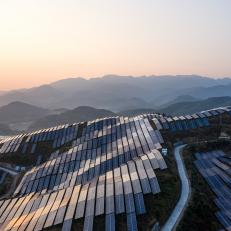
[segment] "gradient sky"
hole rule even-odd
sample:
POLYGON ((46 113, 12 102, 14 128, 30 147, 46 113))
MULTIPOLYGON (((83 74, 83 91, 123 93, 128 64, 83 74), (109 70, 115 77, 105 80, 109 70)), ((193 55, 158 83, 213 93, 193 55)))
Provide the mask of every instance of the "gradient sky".
POLYGON ((88 78, 110 74, 132 75, 169 74, 200 74, 214 77, 231 76, 231 0, 226 0, 0 0, 0 90, 34 86, 63 78, 80 76, 88 78))

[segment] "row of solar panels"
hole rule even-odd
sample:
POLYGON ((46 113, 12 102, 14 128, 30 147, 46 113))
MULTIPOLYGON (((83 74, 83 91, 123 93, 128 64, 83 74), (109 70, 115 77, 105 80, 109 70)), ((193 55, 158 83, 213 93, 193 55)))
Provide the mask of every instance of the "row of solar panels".
MULTIPOLYGON (((79 126, 83 126, 83 135, 86 131, 86 136, 94 134, 95 136, 98 135, 98 129, 104 131, 102 128, 106 126, 110 127, 114 125, 120 121, 122 117, 114 117, 110 118, 98 119, 94 121, 89 122, 87 128, 85 128, 84 123, 69 125, 68 124, 46 129, 40 130, 34 132, 3 140, 1 150, 0 148, 0 153, 9 153, 13 152, 30 153, 36 153, 37 144, 40 142, 51 142, 54 149, 56 149, 71 141, 75 140, 77 137, 79 126)), ((103 141, 105 142, 106 137, 102 137, 102 140, 99 140, 99 142, 103 141)), ((157 134, 161 140, 161 137, 159 131, 156 131, 157 134)), ((114 130, 112 138, 114 137, 117 131, 114 130)), ((83 141, 79 139, 75 142, 80 143, 83 141)), ((122 133, 124 128, 122 124, 122 133)), ((128 117, 123 119, 128 120, 128 117)))
POLYGON ((73 142, 73 147, 66 152, 62 153, 59 150, 53 153, 48 161, 26 173, 14 194, 14 198, 6 201, 2 203, 0 220, 5 230, 40 230, 54 225, 63 223, 63 230, 71 230, 72 222, 73 219, 84 219, 84 230, 93 230, 94 216, 105 215, 105 230, 115 230, 116 220, 116 215, 126 213, 128 230, 137 230, 137 226, 136 215, 145 213, 145 205, 143 195, 150 193, 157 194, 160 190, 159 185, 154 170, 159 168, 164 170, 167 166, 160 152, 156 148, 161 146, 163 140, 159 132, 154 131, 147 119, 115 117, 103 120, 91 121, 83 128, 82 135, 73 142))
POLYGON ((11 153, 16 152, 18 151, 23 140, 25 136, 24 134, 20 134, 22 135, 12 136, 14 137, 9 137, 5 139, 2 139, 0 142, 1 147, 0 150, 0 154, 7 153, 11 153))
MULTIPOLYGON (((231 106, 226 106, 224 107, 220 107, 207 110, 202 111, 197 113, 195 113, 191 115, 183 115, 183 117, 186 117, 191 118, 189 117, 195 118, 200 117, 200 118, 216 116, 221 114, 224 113, 231 113, 231 106)), ((149 118, 147 119, 151 120, 154 118, 158 118, 156 119, 163 117, 174 117, 170 115, 166 115, 159 113, 154 113, 152 114, 143 114, 138 117, 143 118, 149 118)))
POLYGON ((202 127, 206 127, 210 126, 208 118, 216 116, 218 116, 224 113, 228 113, 230 116, 230 109, 228 108, 217 108, 219 109, 214 109, 197 113, 190 115, 183 116, 167 117, 162 115, 154 116, 152 119, 155 124, 157 129, 160 130, 169 130, 173 132, 178 131, 183 131, 195 129, 202 127))
MULTIPOLYGON (((51 155, 50 160, 34 168, 26 174, 14 194, 14 198, 2 202, 0 219, 2 219, 4 230, 40 230, 58 224, 63 223, 63 230, 71 230, 72 220, 82 218, 84 219, 84 229, 89 230, 93 229, 93 225, 94 217, 105 214, 105 230, 114 230, 116 223, 115 215, 126 212, 128 230, 137 230, 136 215, 141 214, 145 211, 143 195, 149 193, 157 193, 160 191, 154 170, 159 168, 164 169, 167 167, 163 158, 157 149, 161 147, 163 140, 158 127, 154 130, 145 116, 139 116, 134 118, 115 117, 97 120, 86 123, 81 128, 81 135, 76 128, 71 130, 76 132, 66 131, 57 136, 64 140, 63 136, 68 137, 74 133, 77 135, 73 137, 72 148, 66 152, 57 151, 51 155)), ((33 143, 34 146, 39 142, 47 139, 41 137, 51 137, 51 130, 48 130, 41 135, 40 132, 36 133, 42 138, 34 138, 33 134, 29 138, 24 136, 22 140, 22 146, 26 143, 33 143)), ((62 127, 64 130, 68 129, 70 125, 62 127)), ((69 143, 72 139, 67 139, 69 143)), ((60 142, 61 146, 64 142, 60 142)))
POLYGON ((70 125, 68 124, 55 127, 36 132, 28 135, 22 148, 22 153, 35 153, 36 151, 37 144, 40 142, 51 142, 52 148, 56 149, 72 141, 77 138, 78 130, 81 125, 81 123, 79 124, 74 124, 70 125))
MULTIPOLYGON (((81 124, 62 125, 46 129, 39 130, 31 133, 24 134, 17 136, 4 139, 0 141, 0 153, 6 153, 17 152, 19 151, 23 153, 36 153, 37 142, 48 141, 52 142, 52 146, 54 149, 58 148, 71 141, 77 137, 78 129, 79 125, 83 125, 83 123, 79 123, 81 124), (21 144, 24 139, 25 141, 21 147, 21 144)), ((162 115, 158 114, 145 114, 136 118, 144 118, 153 119, 154 123, 156 124, 157 130, 166 129, 164 130, 179 131, 186 130, 195 129, 199 127, 209 126, 208 118, 212 116, 216 116, 226 112, 230 113, 230 107, 223 107, 223 108, 219 108, 201 112, 196 114, 176 117, 166 117, 162 115)), ((92 131, 96 132, 98 128, 99 129, 106 125, 104 124, 110 123, 113 125, 119 117, 96 119, 97 123, 94 123, 96 127, 91 127, 92 131)))
POLYGON ((76 123, 71 125, 67 124, 54 127, 46 129, 42 129, 34 132, 23 134, 17 136, 9 137, 0 141, 0 145, 2 145, 0 149, 0 153, 11 153, 15 152, 30 153, 35 153, 36 148, 38 143, 41 142, 51 142, 52 146, 54 149, 58 148, 71 141, 72 141, 77 138, 77 135, 79 126, 83 125, 83 123, 76 124, 76 123))
POLYGON ((160 143, 164 143, 162 137, 159 131, 153 130, 148 120, 146 119, 139 120, 136 118, 127 118, 119 117, 117 118, 111 118, 110 120, 118 122, 113 125, 110 124, 106 125, 108 129, 102 129, 100 130, 96 127, 98 123, 92 122, 88 123, 87 127, 84 128, 82 137, 77 139, 72 145, 76 145, 80 144, 83 146, 82 150, 89 149, 95 149, 102 146, 102 149, 106 149, 112 142, 112 147, 115 141, 117 141, 117 147, 120 148, 122 144, 126 151, 126 146, 133 145, 133 147, 129 148, 134 149, 135 144, 137 148, 142 141, 147 142, 147 144, 151 146, 154 141, 154 146, 149 148, 161 148, 160 143), (91 131, 92 127, 93 129, 94 132, 91 131))
POLYGON ((226 155, 221 151, 212 151, 214 152, 202 153, 196 153, 195 155, 197 159, 195 162, 196 167, 205 179, 210 186, 213 191, 216 195, 215 203, 220 210, 216 213, 216 216, 220 222, 226 230, 231 230, 231 158, 226 155))
MULTIPOLYGON (((92 144, 94 139, 87 139, 87 132, 82 133, 85 134, 80 139, 84 137, 83 142, 76 146, 76 142, 73 142, 73 148, 64 153, 60 154, 56 152, 51 156, 50 160, 38 167, 33 168, 29 173, 28 171, 16 192, 20 192, 21 194, 34 192, 40 189, 39 191, 56 188, 65 181, 65 185, 68 186, 67 178, 69 179, 73 171, 78 171, 77 182, 84 183, 88 180, 97 175, 105 173, 136 157, 144 154, 156 149, 156 147, 161 147, 159 142, 163 142, 163 140, 159 141, 157 137, 151 130, 151 126, 148 119, 137 121, 136 127, 134 122, 134 132, 129 125, 125 130, 125 132, 122 137, 120 132, 116 135, 116 140, 112 141, 112 135, 111 131, 113 127, 121 127, 117 124, 108 129, 104 137, 107 137, 106 143, 94 148, 92 144), (150 134, 147 129, 147 127, 150 131, 150 134)), ((159 166, 161 169, 166 167, 165 163, 159 152, 155 153, 157 161, 155 165, 157 169, 159 166)), ((88 130, 87 126, 85 130, 88 130)))
POLYGON ((202 127, 208 127, 209 125, 209 123, 208 118, 196 118, 198 119, 193 118, 189 119, 185 118, 169 118, 171 117, 165 118, 163 117, 158 119, 154 118, 153 120, 156 126, 156 127, 160 128, 164 130, 169 130, 173 132, 180 131, 185 131, 195 129, 202 127))
POLYGON ((84 230, 93 230, 94 217, 105 214, 105 230, 115 230, 116 216, 123 213, 127 213, 127 220, 128 230, 137 230, 137 226, 136 215, 144 214, 146 212, 143 194, 151 193, 155 194, 160 192, 159 184, 153 169, 152 162, 146 154, 106 173, 94 178, 85 184, 72 185, 66 188, 49 192, 44 194, 32 193, 27 194, 21 197, 18 197, 0 202, 0 222, 2 225, 2 230, 41 230, 48 227, 63 223, 63 230, 71 230, 73 219, 84 219, 84 230))

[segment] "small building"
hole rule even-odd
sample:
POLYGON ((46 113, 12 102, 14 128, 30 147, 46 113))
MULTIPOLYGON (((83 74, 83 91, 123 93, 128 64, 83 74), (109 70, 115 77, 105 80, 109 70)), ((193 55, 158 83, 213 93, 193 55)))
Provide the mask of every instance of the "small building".
POLYGON ((226 133, 225 132, 221 132, 219 137, 217 138, 220 140, 230 140, 230 136, 226 133))

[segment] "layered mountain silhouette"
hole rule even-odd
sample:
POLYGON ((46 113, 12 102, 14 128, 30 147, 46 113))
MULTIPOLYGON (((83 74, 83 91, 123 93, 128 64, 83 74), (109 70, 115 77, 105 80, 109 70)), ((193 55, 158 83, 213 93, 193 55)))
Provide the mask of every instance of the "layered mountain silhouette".
POLYGON ((21 89, 4 93, 0 97, 0 107, 15 101, 19 101, 40 107, 53 109, 60 108, 65 108, 72 109, 82 105, 98 108, 103 108, 117 112, 126 110, 130 110, 142 108, 155 108, 167 103, 178 97, 184 96, 193 97, 199 99, 205 99, 209 97, 227 96, 231 96, 231 79, 227 78, 219 79, 213 79, 206 77, 193 75, 187 76, 143 76, 139 77, 123 76, 110 75, 99 78, 95 78, 88 80, 81 78, 76 78, 66 79, 42 86, 29 89, 21 89))
POLYGON ((0 123, 9 123, 24 122, 33 121, 37 119, 41 118, 48 115, 49 114, 51 114, 51 111, 47 109, 42 108, 25 103, 17 101, 4 106, 0 107, 0 123))
POLYGON ((132 116, 144 113, 152 113, 157 112, 171 114, 188 114, 215 107, 231 105, 231 78, 215 79, 195 75, 185 76, 145 76, 137 77, 109 75, 99 78, 95 78, 88 80, 81 78, 73 78, 61 80, 50 84, 28 89, 19 89, 12 91, 4 92, 0 92, 0 124, 2 124, 2 131, 8 133, 17 130, 38 129, 45 127, 49 127, 65 123, 71 123, 96 119, 97 118, 117 115, 132 116))
POLYGON ((108 110, 94 108, 85 106, 82 106, 75 109, 66 111, 66 112, 56 115, 50 115, 36 121, 30 126, 30 130, 38 129, 43 128, 50 127, 62 124, 71 123, 94 120, 94 119, 108 117, 117 115, 115 113, 108 110))
POLYGON ((174 115, 189 114, 193 114, 193 113, 214 108, 226 106, 231 106, 231 97, 227 97, 229 96, 225 97, 214 97, 203 100, 183 102, 175 103, 170 105, 165 108, 160 109, 159 111, 163 113, 174 115))

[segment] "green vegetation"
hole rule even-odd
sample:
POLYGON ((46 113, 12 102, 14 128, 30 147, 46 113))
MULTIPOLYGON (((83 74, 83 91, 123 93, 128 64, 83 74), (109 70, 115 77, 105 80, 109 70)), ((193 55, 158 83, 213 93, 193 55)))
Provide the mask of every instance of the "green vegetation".
POLYGON ((43 230, 50 231, 61 231, 62 230, 62 226, 60 225, 55 225, 57 226, 53 226, 45 229, 43 230))
POLYGON ((187 171, 191 184, 192 189, 190 202, 188 207, 186 210, 182 220, 177 229, 177 231, 193 230, 198 231, 211 231, 220 230, 221 226, 215 216, 215 212, 218 210, 214 202, 215 196, 207 183, 197 170, 193 162, 195 160, 193 154, 198 151, 208 151, 208 149, 213 150, 223 146, 223 143, 211 143, 210 145, 206 144, 194 146, 189 147, 184 149, 183 156, 187 171))
POLYGON ((12 182, 13 182, 13 180, 12 176, 11 176, 8 174, 7 174, 2 184, 0 184, 0 197, 1 197, 7 193, 8 193, 9 189, 10 190, 12 182))
MULTIPOLYGON (((14 153, 0 154, 0 162, 13 164, 14 165, 19 165, 28 167, 34 165, 36 163, 38 155, 29 153, 25 153, 18 152, 14 153)), ((49 158, 51 153, 54 151, 50 143, 51 142, 39 142, 36 148, 38 153, 43 156, 42 157, 43 161, 45 161, 49 158)), ((28 148, 28 150, 31 150, 32 145, 31 144, 28 148)))
POLYGON ((156 222, 160 222, 159 223, 161 227, 165 222, 169 216, 172 210, 175 206, 178 200, 180 193, 180 183, 177 171, 175 160, 172 152, 169 152, 168 156, 165 158, 168 168, 165 170, 159 170, 155 171, 161 189, 161 193, 154 195, 149 195, 145 196, 145 204, 147 213, 138 217, 138 230, 151 230, 156 222))
POLYGON ((36 156, 32 154, 13 153, 8 153, 10 154, 1 154, 0 157, 0 162, 9 163, 15 165, 30 166, 36 163, 37 156, 36 156))

